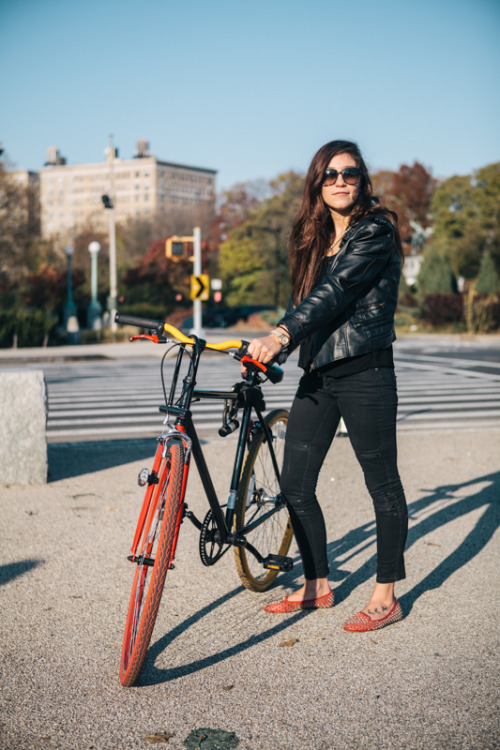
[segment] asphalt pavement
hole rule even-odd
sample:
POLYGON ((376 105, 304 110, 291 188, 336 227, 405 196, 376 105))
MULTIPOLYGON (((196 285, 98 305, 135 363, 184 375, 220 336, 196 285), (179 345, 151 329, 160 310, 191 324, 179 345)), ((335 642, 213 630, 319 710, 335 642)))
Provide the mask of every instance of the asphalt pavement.
MULTIPOLYGON (((399 434, 400 466, 410 511, 410 529, 406 557, 408 578, 396 587, 405 615, 404 621, 370 634, 345 633, 341 627, 347 617, 367 602, 375 575, 375 539, 372 507, 348 439, 338 437, 326 460, 318 485, 327 523, 332 582, 336 603, 332 610, 274 616, 262 612, 263 605, 294 589, 301 580, 301 567, 294 547, 295 567, 264 594, 249 593, 240 584, 230 552, 213 568, 203 568, 197 553, 198 533, 187 521, 182 528, 175 570, 170 572, 147 660, 136 687, 125 689, 118 682, 121 641, 133 571, 126 559, 143 495, 135 480, 139 469, 149 464, 156 442, 151 439, 49 444, 49 484, 28 486, 0 486, 2 557, 0 563, 0 750, 148 748, 157 743, 173 748, 198 747, 204 750, 236 746, 242 750, 450 749, 493 750, 500 747, 498 727, 498 622, 499 618, 498 529, 500 514, 499 428, 493 430, 399 434)), ((0 350, 0 363, 32 366, 41 360, 160 358, 163 348, 145 342, 22 350, 0 350)), ((235 443, 233 437, 206 441, 204 448, 221 498, 227 493, 227 468, 235 443)), ((206 505, 196 472, 192 471, 187 500, 202 518, 206 505)), ((229 333, 221 330, 209 338, 225 339, 229 333)))
MULTIPOLYGON (((263 605, 294 589, 302 578, 300 562, 264 594, 251 593, 241 586, 230 551, 214 568, 203 567, 198 556, 198 532, 188 521, 182 526, 175 570, 170 570, 146 665, 136 687, 121 688, 118 678, 121 642, 133 571, 126 559, 143 494, 135 479, 154 451, 154 439, 49 445, 49 484, 0 487, 0 524, 2 548, 0 571, 0 749, 122 750, 163 744, 171 749, 237 747, 241 750, 438 750, 493 750, 500 747, 498 728, 499 594, 498 538, 500 487, 499 455, 500 429, 491 430, 400 434, 400 468, 410 510, 410 529, 406 555, 407 579, 399 583, 396 591, 406 616, 403 621, 371 634, 346 633, 341 627, 346 618, 367 603, 375 575, 375 538, 372 506, 348 439, 338 437, 326 460, 318 486, 327 522, 332 583, 336 600, 334 609, 274 616, 262 612, 263 605)), ((204 448, 221 497, 227 492, 227 468, 235 443, 233 437, 205 442, 204 448)), ((201 517, 206 506, 196 471, 191 472, 187 500, 201 517)))

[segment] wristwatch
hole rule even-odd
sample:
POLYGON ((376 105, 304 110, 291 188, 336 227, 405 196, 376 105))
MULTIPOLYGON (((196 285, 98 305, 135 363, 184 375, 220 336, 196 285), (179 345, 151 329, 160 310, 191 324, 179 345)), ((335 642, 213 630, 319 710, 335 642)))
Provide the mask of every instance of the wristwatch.
POLYGON ((278 329, 274 329, 269 333, 275 335, 278 339, 278 340, 282 347, 287 347, 290 341, 290 336, 284 333, 283 329, 276 328, 278 329))

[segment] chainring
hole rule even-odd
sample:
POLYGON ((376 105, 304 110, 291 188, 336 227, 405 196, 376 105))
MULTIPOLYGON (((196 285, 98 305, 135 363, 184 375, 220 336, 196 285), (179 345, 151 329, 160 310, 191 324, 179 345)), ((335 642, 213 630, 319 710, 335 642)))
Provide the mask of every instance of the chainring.
POLYGON ((220 533, 218 529, 211 508, 207 513, 203 522, 200 534, 199 545, 199 552, 202 563, 206 566, 211 566, 216 563, 228 548, 228 546, 224 547, 220 540, 220 533))

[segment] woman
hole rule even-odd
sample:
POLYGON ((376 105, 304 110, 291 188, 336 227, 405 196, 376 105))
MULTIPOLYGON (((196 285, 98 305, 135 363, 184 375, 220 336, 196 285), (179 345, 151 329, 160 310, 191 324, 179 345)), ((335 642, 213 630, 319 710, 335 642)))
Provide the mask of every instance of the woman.
POLYGON ((330 141, 315 154, 306 177, 301 206, 294 222, 290 240, 292 298, 289 310, 271 334, 250 342, 249 355, 264 363, 300 344, 299 365, 305 370, 291 409, 287 430, 281 488, 286 499, 303 564, 305 583, 297 592, 265 607, 268 612, 279 613, 333 606, 333 595, 328 582, 325 523, 315 492, 318 475, 342 417, 374 504, 377 530, 377 578, 369 603, 345 623, 344 630, 372 631, 402 619, 401 608, 394 594, 394 582, 405 577, 403 553, 407 534, 407 506, 397 467, 396 428, 397 394, 391 343, 395 340, 394 322, 402 260, 396 214, 382 207, 373 196, 370 177, 357 145, 348 141, 330 141))

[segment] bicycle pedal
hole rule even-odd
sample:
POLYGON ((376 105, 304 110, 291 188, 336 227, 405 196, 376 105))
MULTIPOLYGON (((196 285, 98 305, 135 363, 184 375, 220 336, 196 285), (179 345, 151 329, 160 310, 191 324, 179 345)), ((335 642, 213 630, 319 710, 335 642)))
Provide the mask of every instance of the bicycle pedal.
POLYGON ((140 558, 129 555, 128 557, 127 555, 127 560, 133 563, 140 564, 144 566, 153 567, 154 565, 154 558, 146 558, 140 559, 140 558))
POLYGON ((267 568, 267 569, 284 571, 285 572, 291 570, 293 566, 293 559, 289 557, 271 554, 263 560, 263 567, 267 568))
MULTIPOLYGON (((134 563, 141 564, 148 567, 153 567, 155 562, 155 558, 144 558, 140 563, 138 558, 131 555, 127 556, 127 560, 134 563)), ((175 568, 175 564, 171 560, 168 567, 169 570, 175 568)))

